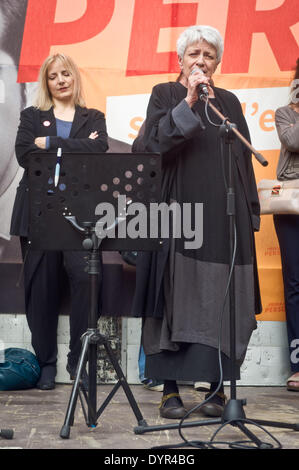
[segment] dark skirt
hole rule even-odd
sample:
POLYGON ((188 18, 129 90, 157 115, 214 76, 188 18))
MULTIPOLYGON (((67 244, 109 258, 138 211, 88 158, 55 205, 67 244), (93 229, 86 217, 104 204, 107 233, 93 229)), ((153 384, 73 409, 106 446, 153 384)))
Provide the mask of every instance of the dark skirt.
POLYGON ((224 295, 226 284, 225 274, 228 270, 226 266, 212 265, 210 270, 211 276, 207 275, 206 268, 202 262, 198 267, 198 261, 183 257, 179 254, 175 254, 175 262, 171 263, 169 256, 164 275, 164 314, 162 318, 145 317, 143 321, 142 336, 142 342, 146 356, 146 377, 162 380, 217 382, 221 376, 220 372, 223 371, 222 380, 228 381, 233 375, 238 380, 240 376, 240 368, 245 357, 248 343, 252 331, 256 324, 254 316, 243 313, 253 311, 252 298, 252 267, 238 267, 235 278, 236 308, 235 314, 236 330, 236 357, 233 370, 231 363, 230 339, 231 333, 229 301, 222 312, 224 295), (205 278, 214 280, 210 283, 205 283, 205 278), (172 264, 176 266, 176 274, 171 268, 172 264), (217 285, 218 295, 214 293, 217 285), (217 350, 221 349, 221 356, 217 350))
POLYGON ((159 353, 146 356, 145 376, 159 380, 191 381, 218 382, 222 376, 223 381, 229 381, 233 375, 236 380, 240 380, 240 366, 237 360, 234 368, 232 370, 232 365, 230 360, 225 354, 221 353, 221 366, 219 363, 219 355, 217 349, 201 344, 192 344, 186 343, 181 345, 180 351, 164 351, 159 353))

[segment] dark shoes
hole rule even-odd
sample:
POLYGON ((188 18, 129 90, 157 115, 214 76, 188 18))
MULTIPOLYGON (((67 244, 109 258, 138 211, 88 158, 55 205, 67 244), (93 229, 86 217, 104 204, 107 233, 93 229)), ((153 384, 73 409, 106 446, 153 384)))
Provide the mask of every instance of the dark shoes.
POLYGON ((181 399, 179 394, 177 393, 172 393, 168 395, 163 395, 161 403, 159 407, 160 412, 160 416, 163 418, 172 419, 180 419, 182 418, 186 415, 187 411, 184 407, 181 399))
POLYGON ((41 368, 41 372, 40 377, 35 387, 41 390, 51 390, 55 388, 56 367, 57 366, 50 365, 49 366, 45 366, 41 368))
POLYGON ((38 381, 37 385, 36 383, 36 388, 40 389, 41 390, 51 390, 55 388, 55 381, 53 380, 49 381, 43 382, 38 381))
MULTIPOLYGON (((215 417, 219 417, 222 416, 222 415, 226 401, 226 396, 222 393, 219 392, 211 398, 208 402, 201 406, 200 410, 207 416, 215 417)), ((205 400, 207 400, 212 394, 212 392, 210 392, 205 395, 205 400)))
MULTIPOLYGON (((169 419, 182 419, 186 415, 187 411, 184 407, 181 399, 179 393, 172 393, 168 395, 163 395, 161 403, 159 407, 161 417, 169 419)), ((223 393, 217 392, 208 402, 201 406, 200 410, 207 416, 214 417, 221 417, 223 412, 226 401, 226 397, 223 393)), ((205 401, 213 394, 210 392, 205 395, 205 401)))
MULTIPOLYGON (((80 380, 80 384, 83 389, 83 390, 88 391, 88 375, 85 369, 83 369, 80 380)), ((72 365, 69 363, 67 363, 66 369, 69 374, 70 374, 70 378, 71 380, 75 380, 77 373, 77 366, 72 365)))

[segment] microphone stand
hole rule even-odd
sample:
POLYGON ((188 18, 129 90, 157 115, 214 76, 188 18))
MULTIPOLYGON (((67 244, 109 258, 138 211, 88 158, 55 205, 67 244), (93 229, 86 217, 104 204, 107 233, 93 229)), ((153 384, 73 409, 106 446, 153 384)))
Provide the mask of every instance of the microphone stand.
POLYGON ((228 118, 227 118, 209 101, 208 97, 205 93, 200 91, 199 96, 200 99, 208 104, 209 106, 214 112, 222 121, 223 125, 227 128, 226 132, 230 131, 241 140, 243 144, 248 147, 251 152, 263 167, 268 165, 267 161, 248 141, 238 130, 236 125, 230 122, 228 118))
POLYGON ((261 426, 268 426, 295 430, 299 432, 299 423, 295 424, 261 420, 253 420, 246 418, 243 407, 246 403, 246 399, 238 400, 236 392, 236 345, 235 310, 235 290, 233 256, 234 244, 235 218, 235 195, 233 183, 232 164, 232 143, 237 136, 249 149, 263 166, 267 166, 268 163, 261 154, 257 152, 241 133, 238 130, 236 124, 232 123, 209 101, 208 96, 203 89, 199 89, 199 98, 207 104, 221 120, 220 133, 221 137, 225 138, 225 142, 228 146, 228 177, 227 200, 227 214, 229 218, 229 261, 230 259, 229 273, 232 273, 229 287, 230 329, 230 362, 231 366, 230 389, 230 399, 226 405, 220 418, 199 421, 183 422, 184 418, 177 424, 150 426, 138 426, 133 430, 137 434, 141 434, 145 432, 166 430, 199 426, 221 424, 220 429, 227 424, 238 427, 259 449, 268 449, 274 447, 269 443, 263 442, 252 432, 245 425, 246 423, 261 426))
POLYGON ((236 346, 235 297, 235 285, 233 260, 234 246, 234 237, 236 217, 235 206, 235 192, 234 187, 232 165, 233 167, 232 145, 235 137, 238 137, 245 146, 254 154, 256 158, 263 166, 267 166, 268 163, 261 154, 259 154, 238 130, 236 124, 231 122, 209 101, 208 96, 204 93, 200 93, 199 98, 211 107, 214 113, 221 119, 222 123, 220 127, 220 135, 228 147, 228 175, 227 202, 226 211, 229 218, 229 272, 232 272, 229 287, 230 327, 230 363, 231 367, 230 388, 230 399, 226 405, 223 412, 222 419, 225 422, 237 422, 238 427, 254 442, 261 448, 268 448, 268 444, 263 443, 258 439, 245 427, 243 422, 237 420, 245 421, 246 417, 243 407, 246 403, 246 399, 240 400, 237 399, 236 388, 236 346))

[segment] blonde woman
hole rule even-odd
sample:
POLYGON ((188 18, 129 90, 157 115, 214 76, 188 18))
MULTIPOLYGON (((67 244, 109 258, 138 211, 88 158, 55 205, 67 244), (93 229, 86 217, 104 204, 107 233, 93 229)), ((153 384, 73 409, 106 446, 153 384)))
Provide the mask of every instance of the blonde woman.
POLYGON ((61 295, 61 275, 63 266, 69 278, 71 295, 70 328, 70 351, 68 355, 67 369, 73 379, 81 348, 81 336, 87 328, 87 314, 89 306, 88 283, 88 275, 84 270, 86 263, 83 252, 61 252, 28 250, 28 218, 29 214, 27 154, 36 151, 54 151, 61 147, 63 152, 80 152, 95 153, 104 152, 108 149, 105 118, 103 113, 95 109, 86 109, 83 97, 80 74, 77 66, 71 58, 62 54, 56 54, 48 57, 41 66, 36 104, 22 111, 16 139, 16 155, 19 165, 25 168, 24 175, 17 190, 11 225, 11 234, 20 236, 23 259, 27 254, 24 266, 25 305, 28 324, 32 335, 32 344, 41 368, 41 375, 36 387, 45 390, 53 389, 55 385, 57 354, 57 326, 61 295))

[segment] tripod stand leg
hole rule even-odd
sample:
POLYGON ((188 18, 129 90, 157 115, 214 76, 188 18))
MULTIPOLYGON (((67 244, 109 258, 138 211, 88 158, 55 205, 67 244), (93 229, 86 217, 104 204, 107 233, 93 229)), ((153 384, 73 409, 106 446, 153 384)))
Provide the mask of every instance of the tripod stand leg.
POLYGON ((188 428, 204 426, 209 425, 218 425, 222 423, 221 418, 216 418, 214 419, 204 420, 183 422, 181 425, 178 421, 178 423, 173 423, 162 425, 152 425, 148 426, 148 425, 143 426, 141 425, 134 428, 134 433, 137 434, 142 434, 152 432, 170 430, 175 430, 179 428, 188 428))
POLYGON ((97 423, 96 422, 97 393, 97 344, 92 342, 89 346, 88 358, 89 358, 89 371, 88 406, 88 425, 91 427, 95 427, 97 423))
POLYGON ((289 423, 281 422, 269 421, 257 419, 255 419, 254 422, 259 425, 264 426, 276 427, 284 429, 291 429, 295 431, 299 431, 299 423, 289 423))
POLYGON ((60 433, 60 437, 65 439, 69 438, 70 432, 70 427, 73 423, 75 410, 78 397, 80 382, 81 375, 86 363, 88 350, 89 340, 89 336, 85 335, 80 356, 78 364, 78 367, 76 376, 69 402, 63 427, 61 429, 60 433))
POLYGON ((118 381, 115 385, 112 390, 108 395, 100 407, 97 412, 97 418, 100 416, 110 402, 113 397, 121 385, 120 381, 118 381))
POLYGON ((108 356, 114 368, 125 393, 139 425, 142 426, 147 426, 147 424, 143 417, 134 397, 129 386, 121 368, 108 342, 104 340, 104 346, 108 356))
POLYGON ((248 437, 249 437, 251 441, 255 443, 259 449, 267 449, 272 447, 271 445, 261 441, 261 440, 257 438, 255 434, 248 430, 244 424, 240 422, 236 422, 236 424, 243 433, 248 437))

